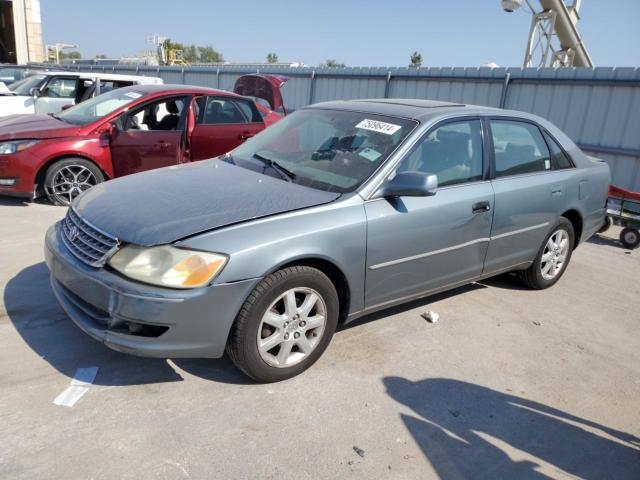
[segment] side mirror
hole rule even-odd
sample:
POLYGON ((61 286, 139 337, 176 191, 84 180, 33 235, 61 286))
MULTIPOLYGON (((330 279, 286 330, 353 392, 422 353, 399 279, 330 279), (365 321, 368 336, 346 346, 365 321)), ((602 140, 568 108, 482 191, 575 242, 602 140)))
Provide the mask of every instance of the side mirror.
POLYGON ((41 96, 41 92, 38 88, 34 87, 29 90, 29 92, 30 96, 34 97, 38 97, 41 96))
POLYGON ((396 174, 394 177, 383 184, 377 196, 388 197, 386 198, 395 197, 408 196, 412 197, 431 196, 436 194, 438 187, 438 182, 437 175, 428 173, 418 172, 402 172, 396 174))
POLYGON ((99 133, 99 143, 101 147, 105 148, 110 146, 110 143, 113 137, 117 134, 118 130, 117 124, 115 122, 111 122, 102 129, 99 133))

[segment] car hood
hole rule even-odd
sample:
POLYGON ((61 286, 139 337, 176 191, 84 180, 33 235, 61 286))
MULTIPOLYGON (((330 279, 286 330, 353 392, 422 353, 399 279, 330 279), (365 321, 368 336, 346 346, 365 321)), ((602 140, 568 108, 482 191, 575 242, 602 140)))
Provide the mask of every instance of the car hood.
POLYGON ((76 135, 79 129, 78 125, 72 125, 48 115, 24 114, 17 114, 0 118, 0 140, 25 139, 42 139, 76 135))
POLYGON ((170 243, 203 232, 267 216, 327 203, 339 198, 340 194, 322 191, 294 184, 218 160, 208 160, 186 165, 169 167, 132 175, 97 185, 76 199, 73 208, 87 222, 122 241, 147 246, 170 243))

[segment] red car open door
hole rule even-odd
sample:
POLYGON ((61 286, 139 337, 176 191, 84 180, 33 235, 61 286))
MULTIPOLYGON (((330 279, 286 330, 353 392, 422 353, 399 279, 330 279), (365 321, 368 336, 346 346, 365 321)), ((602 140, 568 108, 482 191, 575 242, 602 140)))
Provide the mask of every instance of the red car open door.
POLYGON ((186 121, 188 106, 188 97, 172 97, 154 101, 134 110, 121 119, 118 131, 112 133, 110 144, 111 157, 115 175, 121 176, 143 171, 177 164, 181 162, 184 151, 186 121))

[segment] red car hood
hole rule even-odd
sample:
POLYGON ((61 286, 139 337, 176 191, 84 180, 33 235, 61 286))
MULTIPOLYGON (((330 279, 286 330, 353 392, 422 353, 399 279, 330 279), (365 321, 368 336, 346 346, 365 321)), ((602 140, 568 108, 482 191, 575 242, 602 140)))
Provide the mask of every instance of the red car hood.
POLYGON ((25 139, 43 139, 77 135, 80 127, 62 121, 48 115, 20 114, 0 118, 0 140, 25 139))

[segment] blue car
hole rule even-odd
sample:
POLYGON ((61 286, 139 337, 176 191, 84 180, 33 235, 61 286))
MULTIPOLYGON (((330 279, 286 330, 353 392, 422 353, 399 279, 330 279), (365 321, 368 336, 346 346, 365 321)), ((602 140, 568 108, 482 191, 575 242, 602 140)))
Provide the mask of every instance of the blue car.
POLYGON ((133 175, 93 187, 74 200, 65 218, 47 231, 45 253, 56 298, 74 322, 89 335, 120 352, 153 357, 220 357, 226 351, 239 368, 258 382, 274 382, 297 375, 313 364, 326 349, 338 325, 382 309, 506 272, 516 272, 526 285, 541 290, 558 282, 569 264, 573 250, 603 226, 610 172, 606 163, 585 155, 567 136, 543 118, 520 112, 423 100, 387 99, 327 102, 300 109, 223 156, 210 160, 133 175))

